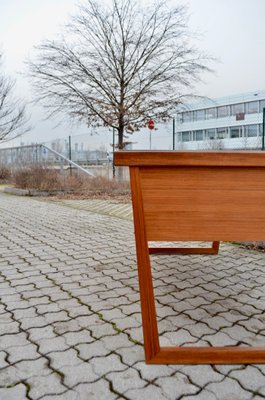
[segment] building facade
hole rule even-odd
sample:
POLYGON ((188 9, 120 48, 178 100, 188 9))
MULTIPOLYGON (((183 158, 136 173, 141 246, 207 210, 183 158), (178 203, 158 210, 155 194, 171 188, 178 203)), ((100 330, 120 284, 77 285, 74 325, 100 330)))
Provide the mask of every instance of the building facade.
POLYGON ((176 149, 182 149, 193 150, 204 149, 208 150, 215 149, 219 150, 224 149, 260 149, 262 145, 263 119, 263 108, 265 108, 265 91, 254 92, 237 95, 210 100, 211 99, 204 100, 185 106, 177 113, 176 120, 175 136, 176 140, 176 149))

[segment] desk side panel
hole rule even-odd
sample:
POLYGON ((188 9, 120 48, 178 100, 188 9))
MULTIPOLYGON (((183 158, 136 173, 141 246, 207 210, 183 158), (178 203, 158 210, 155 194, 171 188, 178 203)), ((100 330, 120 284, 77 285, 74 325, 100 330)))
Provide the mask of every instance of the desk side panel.
POLYGON ((140 171, 143 202, 147 237, 149 241, 186 241, 194 240, 217 241, 221 240, 234 241, 261 241, 265 240, 265 168, 227 167, 141 167, 140 171))

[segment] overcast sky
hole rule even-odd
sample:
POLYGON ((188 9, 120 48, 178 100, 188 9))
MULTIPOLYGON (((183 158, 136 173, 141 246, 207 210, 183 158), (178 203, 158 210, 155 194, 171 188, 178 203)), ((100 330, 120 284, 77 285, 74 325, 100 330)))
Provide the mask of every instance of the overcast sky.
MULTIPOLYGON (((196 88, 198 94, 208 96, 213 98, 221 96, 265 89, 265 62, 264 49, 265 27, 264 19, 265 13, 265 0, 188 0, 183 4, 188 4, 189 8, 191 30, 201 32, 201 37, 196 46, 219 60, 214 66, 215 73, 204 75, 204 83, 199 83, 196 88)), ((43 39, 47 38, 51 39, 60 31, 60 27, 66 22, 70 14, 75 13, 77 0, 0 0, 0 48, 4 51, 5 71, 17 79, 17 94, 25 98, 30 98, 29 85, 26 78, 19 75, 20 71, 25 70, 24 59, 32 53, 32 48, 43 39)), ((32 113, 32 122, 34 126, 32 132, 23 138, 24 142, 40 142, 54 138, 86 132, 87 128, 83 126, 76 128, 66 126, 54 128, 54 122, 42 121, 43 109, 33 108, 32 113)), ((178 0, 171 0, 172 4, 178 0)))

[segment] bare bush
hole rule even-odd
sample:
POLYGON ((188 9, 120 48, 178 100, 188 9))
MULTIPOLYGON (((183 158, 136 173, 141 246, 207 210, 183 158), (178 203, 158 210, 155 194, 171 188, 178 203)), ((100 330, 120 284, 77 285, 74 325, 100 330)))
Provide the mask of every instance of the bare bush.
POLYGON ((16 187, 23 189, 51 190, 58 189, 60 185, 59 186, 59 181, 58 172, 41 166, 34 166, 26 168, 20 169, 14 172, 13 177, 14 183, 16 187))
POLYGON ((101 177, 90 178, 84 175, 79 175, 74 171, 66 171, 62 174, 56 170, 41 166, 32 166, 30 167, 21 169, 14 172, 13 179, 15 186, 22 189, 31 189, 49 191, 70 191, 72 196, 79 196, 83 198, 99 196, 108 196, 127 195, 129 191, 129 182, 119 182, 101 177))
POLYGON ((0 165, 0 181, 8 181, 11 177, 11 170, 7 167, 3 165, 0 165))

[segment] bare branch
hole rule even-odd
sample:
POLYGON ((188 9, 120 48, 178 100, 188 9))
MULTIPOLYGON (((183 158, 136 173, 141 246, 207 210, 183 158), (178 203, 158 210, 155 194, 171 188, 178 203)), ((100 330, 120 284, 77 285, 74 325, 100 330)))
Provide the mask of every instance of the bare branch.
POLYGON ((85 0, 77 15, 72 18, 60 39, 42 43, 37 48, 37 55, 34 60, 28 61, 29 74, 33 81, 37 93, 36 100, 45 106, 50 115, 66 113, 72 118, 83 120, 88 124, 96 125, 101 124, 116 128, 119 133, 119 147, 122 148, 124 132, 131 126, 138 128, 146 124, 147 118, 165 119, 169 117, 183 100, 186 92, 191 92, 194 84, 199 78, 201 73, 210 69, 207 65, 210 59, 189 44, 189 33, 187 27, 186 8, 180 5, 170 10, 166 1, 159 1, 148 8, 143 8, 134 0, 112 0, 112 5, 103 7, 99 0, 85 0))
MULTIPOLYGON (((30 129, 28 125, 28 118, 26 115, 25 105, 19 100, 15 98, 13 94, 14 90, 15 83, 9 78, 0 73, 0 140, 1 142, 10 140, 22 135, 30 129)), ((0 67, 3 55, 0 52, 0 67)))

